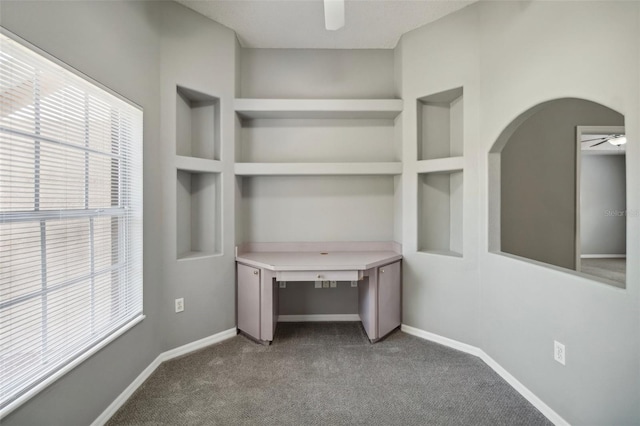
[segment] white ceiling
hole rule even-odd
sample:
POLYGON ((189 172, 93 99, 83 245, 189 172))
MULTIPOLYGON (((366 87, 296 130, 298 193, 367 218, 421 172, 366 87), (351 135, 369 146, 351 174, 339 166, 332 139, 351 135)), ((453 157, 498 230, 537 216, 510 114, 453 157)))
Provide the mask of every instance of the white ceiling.
POLYGON ((473 3, 478 0, 346 0, 345 11, 345 26, 338 31, 326 31, 324 25, 324 9, 322 0, 175 0, 178 2, 234 30, 243 47, 258 48, 324 48, 355 49, 394 48, 402 34, 431 22, 473 3))

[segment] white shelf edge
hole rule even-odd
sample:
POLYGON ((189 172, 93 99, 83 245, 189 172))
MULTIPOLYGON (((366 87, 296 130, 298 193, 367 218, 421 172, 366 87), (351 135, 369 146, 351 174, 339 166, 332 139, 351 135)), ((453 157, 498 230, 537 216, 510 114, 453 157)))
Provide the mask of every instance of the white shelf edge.
POLYGON ((402 162, 382 162, 378 163, 235 163, 235 174, 242 176, 276 175, 398 175, 402 173, 402 162))
POLYGON ((460 156, 461 157, 451 157, 436 159, 428 160, 424 160, 418 161, 417 168, 418 173, 441 173, 450 172, 463 171, 464 167, 464 157, 460 156))
POLYGON ((195 172, 208 173, 220 173, 222 170, 222 162, 217 160, 212 160, 194 157, 180 156, 176 156, 175 159, 176 168, 180 170, 195 172))
POLYGON ((461 253, 449 250, 418 250, 417 253, 432 255, 446 256, 449 257, 462 259, 463 258, 463 254, 461 253))
POLYGON ((237 113, 248 118, 394 118, 403 111, 403 101, 399 99, 257 99, 241 98, 235 100, 234 106, 237 113))
POLYGON ((192 251, 179 255, 176 260, 179 262, 183 261, 194 260, 216 257, 221 257, 223 254, 219 252, 210 252, 196 251, 192 251))

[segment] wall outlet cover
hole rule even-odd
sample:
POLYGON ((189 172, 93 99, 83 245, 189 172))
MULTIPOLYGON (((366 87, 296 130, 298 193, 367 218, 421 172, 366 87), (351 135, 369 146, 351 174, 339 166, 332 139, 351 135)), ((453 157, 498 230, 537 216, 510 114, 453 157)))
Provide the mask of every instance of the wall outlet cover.
POLYGON ((175 299, 175 311, 176 313, 183 312, 184 310, 184 298, 177 298, 179 299, 175 299))
POLYGON ((315 281, 315 283, 314 287, 317 288, 322 288, 322 281, 315 281))
POLYGON ((337 286, 337 281, 330 281, 330 287, 332 288, 336 288, 337 286))
POLYGON ((555 360, 563 365, 565 365, 566 361, 566 352, 564 344, 554 340, 554 358, 555 360))
POLYGON ((325 288, 329 288, 330 284, 330 281, 322 281, 322 287, 325 288))

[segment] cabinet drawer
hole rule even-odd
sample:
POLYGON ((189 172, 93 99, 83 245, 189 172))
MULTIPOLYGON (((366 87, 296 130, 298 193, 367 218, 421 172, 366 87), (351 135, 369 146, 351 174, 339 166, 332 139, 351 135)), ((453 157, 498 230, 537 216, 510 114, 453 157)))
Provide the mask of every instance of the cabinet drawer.
POLYGON ((323 280, 338 281, 359 281, 363 276, 363 271, 355 270, 336 271, 326 270, 321 271, 280 271, 276 272, 276 281, 319 281, 323 280))

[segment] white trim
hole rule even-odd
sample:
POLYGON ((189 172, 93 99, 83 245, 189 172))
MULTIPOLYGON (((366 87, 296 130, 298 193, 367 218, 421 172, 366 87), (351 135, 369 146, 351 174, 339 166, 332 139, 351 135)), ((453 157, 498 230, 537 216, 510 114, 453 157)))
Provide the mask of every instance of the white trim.
POLYGON ((480 348, 451 339, 413 327, 403 324, 401 326, 401 331, 414 336, 450 347, 475 356, 481 357, 483 352, 480 348))
POLYGON ((626 254, 582 254, 580 257, 583 259, 603 258, 607 259, 622 258, 626 258, 626 254))
POLYGON ((278 315, 278 322, 329 322, 356 321, 360 321, 360 318, 358 314, 314 314, 310 315, 278 315))
POLYGON ((132 395, 153 373, 162 363, 172 359, 223 341, 231 338, 237 335, 237 330, 235 327, 187 344, 159 354, 152 362, 100 415, 92 422, 91 426, 102 426, 107 423, 112 416, 117 412, 132 395))
POLYGON ((126 332, 143 320, 146 316, 140 315, 118 329, 118 330, 107 337, 75 359, 58 370, 53 374, 42 381, 25 393, 0 410, 0 419, 5 417, 26 402, 57 380, 72 370, 80 364, 126 332))
POLYGON ((229 329, 207 337, 184 345, 162 353, 160 354, 161 362, 167 361, 172 359, 189 353, 234 337, 238 334, 236 327, 229 329))
POLYGON ((549 420, 555 425, 560 426, 569 426, 570 424, 539 398, 523 384, 496 362, 496 361, 483 351, 482 352, 481 359, 519 393, 545 416, 549 420))
POLYGON ((159 366, 162 362, 161 358, 163 354, 161 354, 155 358, 149 366, 143 370, 140 374, 94 421, 90 426, 101 426, 107 423, 110 419, 118 410, 133 394, 153 373, 159 366))
POLYGON ((480 348, 410 326, 402 324, 400 329, 405 333, 449 347, 472 355, 477 356, 491 368, 538 410, 549 420, 556 425, 561 426, 569 426, 570 424, 506 370, 480 348))

